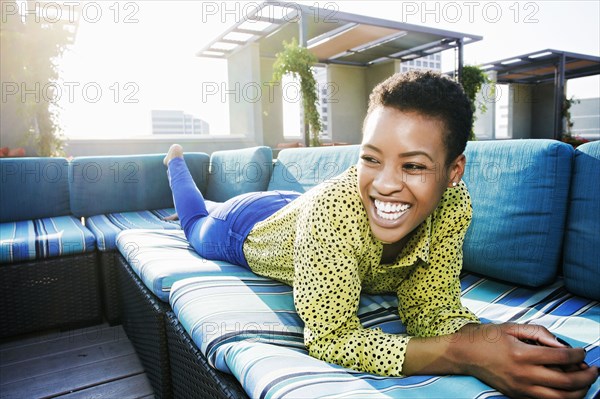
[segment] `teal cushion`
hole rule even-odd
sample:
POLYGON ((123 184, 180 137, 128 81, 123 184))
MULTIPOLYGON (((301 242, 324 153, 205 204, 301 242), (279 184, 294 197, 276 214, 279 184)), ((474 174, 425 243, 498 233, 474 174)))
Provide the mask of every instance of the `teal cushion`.
MULTIPOLYGON (((164 154, 146 155, 77 157, 69 163, 69 175, 71 210, 74 215, 81 217, 110 213, 169 208, 173 207, 172 195, 168 182, 166 168, 162 162, 164 154)), ((206 189, 206 175, 208 168, 209 156, 204 153, 186 153, 185 160, 196 183, 201 191, 206 189)))
POLYGON ((464 269, 514 283, 535 287, 550 283, 556 278, 561 258, 562 243, 564 234, 573 152, 572 147, 561 142, 549 140, 511 140, 503 141, 470 142, 466 148, 467 164, 464 179, 472 196, 473 219, 465 237, 464 250, 464 269))
POLYGON ((103 215, 98 215, 86 218, 86 225, 96 238, 96 245, 99 251, 110 251, 116 249, 116 237, 122 230, 139 229, 176 230, 181 229, 179 220, 164 220, 165 217, 175 214, 175 208, 166 208, 168 209, 122 212, 103 215))
POLYGON ((0 174, 1 178, 0 199, 0 222, 7 222, 36 219, 47 217, 66 215, 70 214, 68 177, 68 161, 63 158, 12 158, 8 159, 0 159, 0 174))
POLYGON ((335 146, 303 148, 295 148, 285 149, 280 152, 275 163, 273 171, 273 175, 269 184, 268 190, 287 190, 300 192, 304 192, 324 181, 334 177, 343 172, 351 166, 356 164, 358 160, 360 145, 351 145, 349 146, 335 146))
POLYGON ((143 283, 162 301, 168 302, 171 287, 176 281, 198 276, 218 276, 222 275, 235 276, 250 276, 254 275, 249 269, 222 261, 212 261, 200 257, 188 242, 182 230, 157 230, 131 229, 122 231, 117 237, 117 248, 133 270, 140 278, 143 283))
POLYGON ((56 217, 24 221, 0 223, 0 263, 10 263, 55 257, 60 256, 79 254, 94 251, 95 247, 95 239, 93 234, 81 224, 81 221, 71 216, 60 216, 56 217))
MULTIPOLYGON (((322 361, 310 356, 303 343, 302 321, 294 311, 292 289, 258 277, 253 279, 219 276, 212 278, 195 278, 180 281, 173 285, 170 303, 180 323, 210 364, 222 371, 232 373, 251 398, 456 398, 505 398, 507 397, 472 376, 460 375, 420 375, 401 377, 379 377, 369 373, 360 372, 322 361)), ((600 364, 598 332, 600 328, 600 303, 567 294, 560 279, 547 287, 531 289, 464 273, 461 277, 462 302, 485 323, 531 323, 545 327, 553 334, 575 347, 586 347, 585 362, 592 366, 600 364)), ((367 297, 363 293, 357 312, 360 322, 367 329, 376 327, 393 334, 402 333, 402 326, 398 316, 397 297, 374 295, 367 297)), ((600 397, 600 380, 595 380, 585 397, 589 399, 600 397)), ((487 338, 496 341, 499 337, 492 333, 487 338)))
POLYGON ((563 271, 565 278, 565 285, 573 293, 600 301, 600 146, 600 142, 593 142, 579 146, 575 153, 575 160, 571 188, 565 241, 563 271))
POLYGON ((208 187, 205 195, 206 199, 218 202, 223 202, 237 195, 249 192, 262 191, 266 190, 271 175, 272 165, 272 151, 269 147, 262 146, 250 148, 220 151, 213 152, 210 159, 210 171, 208 177, 208 187))

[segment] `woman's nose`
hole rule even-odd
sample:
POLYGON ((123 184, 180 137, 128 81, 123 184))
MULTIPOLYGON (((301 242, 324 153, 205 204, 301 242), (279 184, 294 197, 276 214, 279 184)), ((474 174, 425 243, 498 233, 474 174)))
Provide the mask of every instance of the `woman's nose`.
POLYGON ((376 177, 373 182, 373 186, 379 193, 383 195, 387 195, 391 194, 395 192, 400 192, 404 189, 405 183, 401 172, 399 172, 394 168, 388 168, 383 169, 376 177))

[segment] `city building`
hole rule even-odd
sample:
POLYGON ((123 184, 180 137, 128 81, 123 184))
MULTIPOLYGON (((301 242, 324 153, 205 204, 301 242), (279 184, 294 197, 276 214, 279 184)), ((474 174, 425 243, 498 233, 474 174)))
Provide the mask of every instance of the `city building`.
POLYGON ((182 111, 174 110, 151 110, 152 122, 152 135, 179 135, 202 134, 209 134, 209 124, 205 121, 190 114, 187 114, 182 111))
POLYGON ((437 54, 432 54, 422 57, 410 60, 402 61, 400 68, 400 72, 406 72, 410 70, 431 70, 441 72, 441 53, 435 53, 437 54))
POLYGON ((587 98, 585 99, 579 99, 571 108, 571 118, 573 123, 572 134, 588 140, 600 140, 600 98, 587 98))

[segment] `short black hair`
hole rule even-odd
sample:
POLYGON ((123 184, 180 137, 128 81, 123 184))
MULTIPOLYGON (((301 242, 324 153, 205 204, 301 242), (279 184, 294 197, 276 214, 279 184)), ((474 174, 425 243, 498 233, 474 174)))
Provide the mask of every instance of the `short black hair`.
POLYGON ((369 98, 368 117, 374 109, 382 106, 391 107, 404 112, 415 112, 438 119, 442 122, 446 131, 443 140, 447 154, 446 164, 448 165, 457 157, 464 152, 473 125, 473 113, 470 102, 461 85, 450 78, 433 71, 410 71, 405 73, 398 73, 393 75, 377 85, 373 90, 369 98))

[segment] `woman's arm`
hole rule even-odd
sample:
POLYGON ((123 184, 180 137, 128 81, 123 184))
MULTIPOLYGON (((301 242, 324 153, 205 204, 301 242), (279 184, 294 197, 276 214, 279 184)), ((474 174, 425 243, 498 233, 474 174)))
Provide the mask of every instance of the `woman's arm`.
POLYGON ((449 197, 444 196, 433 222, 432 230, 433 234, 429 256, 429 265, 417 269, 399 288, 398 292, 401 316, 406 323, 410 334, 415 335, 408 343, 402 371, 403 375, 426 374, 461 374, 474 376, 491 386, 512 397, 571 398, 583 397, 597 377, 597 367, 589 368, 583 361, 585 354, 583 349, 572 349, 561 344, 544 327, 529 325, 505 324, 476 324, 467 320, 473 316, 460 302, 460 282, 459 277, 462 266, 462 243, 471 218, 471 209, 468 194, 462 183, 449 197), (540 345, 533 345, 522 341, 532 341, 540 345))
POLYGON ((410 249, 410 254, 404 256, 401 261, 413 254, 413 261, 417 261, 414 254, 420 254, 421 261, 411 273, 397 288, 399 303, 399 314, 410 335, 422 337, 449 335, 457 331, 466 324, 478 322, 478 318, 461 304, 461 292, 460 277, 463 261, 463 253, 462 249, 464 238, 472 217, 471 201, 466 187, 462 181, 458 187, 447 190, 435 212, 421 224, 405 250, 405 254, 410 249))
POLYGON ((294 273, 294 304, 299 315, 304 322, 304 340, 310 355, 319 359, 357 370, 383 375, 400 376, 408 336, 387 334, 380 330, 364 329, 357 315, 360 298, 361 284, 355 257, 345 240, 334 239, 327 223, 320 223, 319 227, 323 234, 311 234, 300 231, 296 247, 294 273))
POLYGON ((364 242, 368 234, 368 224, 362 222, 365 215, 356 215, 360 210, 361 205, 351 186, 346 187, 337 185, 335 189, 306 200, 298 217, 296 237, 294 248, 294 301, 297 312, 304 322, 304 340, 311 356, 332 363, 357 370, 383 375, 400 376, 408 337, 403 335, 387 334, 380 330, 363 328, 357 315, 360 300, 361 284, 359 258, 365 256, 364 242))
POLYGON ((570 348, 558 342, 554 336, 541 326, 508 324, 468 324, 455 333, 447 336, 423 338, 413 337, 408 344, 403 369, 404 375, 431 374, 461 374, 474 376, 510 397, 563 398, 582 398, 599 375, 597 367, 589 367, 584 363, 585 351, 580 348, 570 348), (539 345, 522 342, 525 340, 533 341, 539 345))

